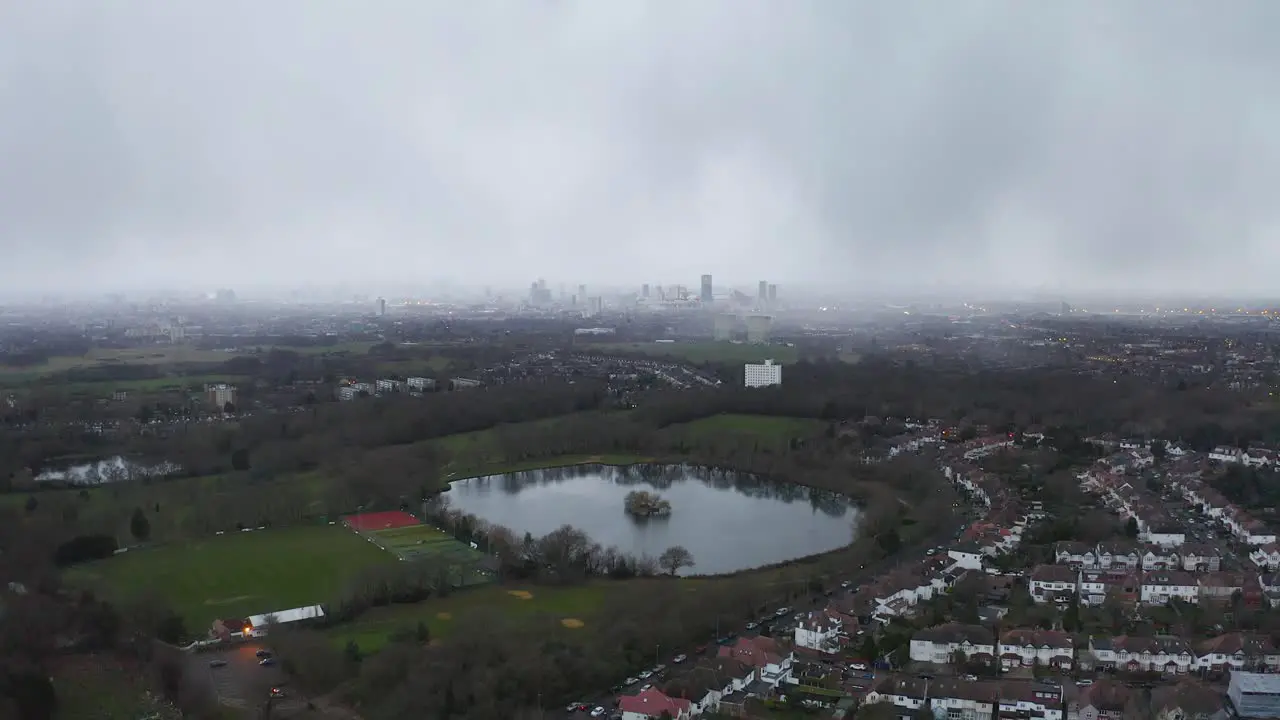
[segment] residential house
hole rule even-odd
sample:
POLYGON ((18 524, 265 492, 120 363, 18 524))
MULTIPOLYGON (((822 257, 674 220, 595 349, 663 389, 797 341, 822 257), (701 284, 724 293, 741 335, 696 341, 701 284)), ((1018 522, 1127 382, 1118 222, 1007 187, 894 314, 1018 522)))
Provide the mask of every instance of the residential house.
POLYGON ((689 699, 692 703, 691 713, 696 714, 718 711, 721 699, 735 692, 743 691, 755 680, 755 669, 732 658, 704 658, 683 675, 676 678, 666 687, 666 691, 672 696, 689 699))
POLYGON ((1033 718, 1037 720, 1063 720, 1063 703, 1064 695, 1062 685, 1054 683, 1015 681, 1010 680, 998 683, 999 717, 1004 718, 1033 718))
POLYGON ((1249 555, 1250 560, 1259 567, 1269 570, 1273 570, 1280 569, 1280 544, 1274 543, 1253 547, 1249 555))
POLYGON ((909 649, 910 659, 914 662, 930 663, 939 665, 952 663, 962 653, 966 662, 992 662, 996 654, 996 646, 994 634, 990 629, 981 625, 970 625, 958 623, 948 623, 919 631, 911 639, 909 649))
POLYGON ((1069 565, 1079 569, 1093 569, 1097 567, 1096 546, 1078 541, 1063 541, 1055 544, 1055 560, 1057 564, 1069 565))
POLYGON ((1200 601, 1205 602, 1211 602, 1230 603, 1237 592, 1243 594, 1245 576, 1238 573, 1224 572, 1202 574, 1199 578, 1199 585, 1200 601))
POLYGON ((1085 570, 1080 573, 1079 590, 1081 603, 1085 605, 1101 605, 1108 597, 1126 604, 1137 603, 1141 596, 1141 581, 1138 572, 1127 570, 1085 570))
POLYGON ((1197 663, 1199 669, 1212 672, 1222 672, 1227 670, 1262 671, 1270 668, 1272 672, 1280 669, 1280 652, 1263 636, 1237 632, 1230 632, 1202 642, 1196 647, 1199 655, 1197 663))
POLYGON ((1166 517, 1161 517, 1157 520, 1148 521, 1143 536, 1144 541, 1166 548, 1176 547, 1185 543, 1186 539, 1185 529, 1166 517))
POLYGON ((790 679, 794 653, 782 649, 775 639, 761 636, 739 638, 736 643, 730 646, 721 646, 718 651, 718 656, 732 658, 756 669, 757 679, 776 687, 779 683, 790 679))
POLYGON ((1241 461, 1242 452, 1239 448, 1221 445, 1216 447, 1208 454, 1208 460, 1221 463, 1237 463, 1241 461))
POLYGON ((1030 574, 1029 590, 1034 601, 1039 602, 1067 603, 1077 593, 1079 576, 1077 571, 1061 565, 1039 565, 1032 570, 1030 574))
POLYGON ((995 683, 958 681, 950 678, 941 678, 933 680, 899 675, 889 675, 879 681, 865 697, 863 704, 890 703, 903 710, 903 715, 912 714, 916 711, 923 711, 935 717, 939 715, 960 720, 991 720, 999 690, 995 683))
POLYGON ((1068 712, 1075 715, 1081 720, 1122 720, 1131 691, 1128 687, 1121 683, 1106 679, 1101 679, 1082 689, 1073 701, 1074 708, 1069 705, 1068 712))
POLYGON ((1013 629, 1002 634, 999 643, 999 658, 1002 669, 1009 670, 1018 667, 1033 667, 1037 665, 1062 670, 1069 670, 1073 667, 1075 654, 1074 642, 1071 636, 1063 632, 1048 630, 1026 629, 1013 629))
POLYGON ((809 612, 796 626, 794 633, 794 646, 809 649, 824 653, 835 653, 840 649, 841 637, 844 631, 844 621, 840 616, 825 611, 809 612))
POLYGON ((1200 594, 1198 579, 1193 575, 1184 571, 1172 570, 1147 574, 1142 580, 1141 589, 1141 602, 1145 604, 1166 604, 1171 600, 1176 599, 1193 604, 1198 602, 1200 594))
POLYGON ((1170 546, 1162 546, 1158 544, 1146 546, 1141 558, 1141 569, 1148 572, 1171 569, 1180 569, 1181 558, 1177 550, 1170 546))
POLYGON ((1181 569, 1190 572, 1217 572, 1221 566, 1221 553, 1215 548, 1206 544, 1196 544, 1188 543, 1183 545, 1178 549, 1181 560, 1181 569))
POLYGON ((960 568, 976 570, 982 570, 982 561, 986 554, 976 542, 966 542, 947 550, 948 557, 960 568))
POLYGON ((692 702, 686 699, 670 697, 657 688, 651 688, 634 695, 619 697, 619 708, 622 713, 622 720, 645 720, 661 718, 665 715, 674 720, 687 720, 693 716, 692 702))
POLYGON ((1128 542, 1109 542, 1098 544, 1098 566, 1102 569, 1120 569, 1135 570, 1141 568, 1141 555, 1140 550, 1136 543, 1128 542))
POLYGON ((1180 674, 1189 672, 1198 665, 1198 657, 1195 650, 1183 639, 1171 636, 1143 637, 1120 636, 1109 638, 1090 638, 1086 659, 1082 657, 1082 666, 1087 662, 1092 669, 1132 672, 1159 672, 1169 674, 1180 674))
POLYGON ((1151 712, 1155 720, 1227 720, 1228 716, 1221 692, 1214 688, 1200 683, 1185 680, 1176 684, 1157 688, 1151 692, 1151 712))

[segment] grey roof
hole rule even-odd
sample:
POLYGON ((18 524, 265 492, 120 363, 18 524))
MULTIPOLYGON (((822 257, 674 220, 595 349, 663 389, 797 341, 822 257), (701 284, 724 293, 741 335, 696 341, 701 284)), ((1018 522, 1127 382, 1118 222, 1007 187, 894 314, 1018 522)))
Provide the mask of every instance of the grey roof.
POLYGON ((1257 673, 1233 671, 1231 675, 1231 685, 1239 688, 1242 692, 1251 693, 1280 694, 1280 675, 1276 674, 1257 673))

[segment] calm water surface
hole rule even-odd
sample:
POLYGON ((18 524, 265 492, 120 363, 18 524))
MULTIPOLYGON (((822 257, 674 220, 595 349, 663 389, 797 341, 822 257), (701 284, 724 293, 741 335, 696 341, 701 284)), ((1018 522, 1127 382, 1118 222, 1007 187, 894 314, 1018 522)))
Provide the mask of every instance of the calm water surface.
POLYGON ((772 564, 829 551, 852 542, 858 510, 847 497, 790 484, 771 483, 747 474, 685 466, 636 465, 625 467, 586 465, 468 479, 454 482, 446 496, 451 506, 522 534, 528 532, 539 537, 568 523, 582 530, 600 545, 655 558, 670 546, 681 545, 691 552, 697 565, 683 574, 720 574, 772 564), (632 490, 655 492, 672 503, 671 516, 637 519, 624 512, 623 499, 632 490))

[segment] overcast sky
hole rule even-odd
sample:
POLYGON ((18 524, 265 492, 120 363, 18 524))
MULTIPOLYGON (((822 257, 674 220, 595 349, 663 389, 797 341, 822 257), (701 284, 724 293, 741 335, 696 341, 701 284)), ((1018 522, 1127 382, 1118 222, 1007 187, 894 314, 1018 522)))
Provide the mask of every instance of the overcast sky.
POLYGON ((701 272, 744 284, 757 278, 869 287, 959 285, 1033 288, 1268 292, 1280 277, 1280 0, 884 0, 122 0, 13 0, 0 6, 0 283, 11 289, 415 280, 448 275, 467 283, 696 281, 701 272))

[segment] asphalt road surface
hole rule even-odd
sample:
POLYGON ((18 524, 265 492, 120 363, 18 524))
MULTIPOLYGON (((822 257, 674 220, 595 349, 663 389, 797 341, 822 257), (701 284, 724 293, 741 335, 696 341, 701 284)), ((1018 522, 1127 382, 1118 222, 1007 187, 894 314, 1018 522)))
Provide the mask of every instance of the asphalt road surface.
POLYGON ((286 696, 273 700, 273 716, 284 716, 305 708, 305 699, 295 695, 279 665, 265 666, 260 665, 261 658, 256 655, 259 650, 268 650, 267 646, 254 642, 208 652, 190 653, 190 673, 207 673, 220 704, 232 707, 245 709, 264 706, 272 687, 280 688, 286 696), (225 666, 215 667, 216 661, 225 661, 225 666))

